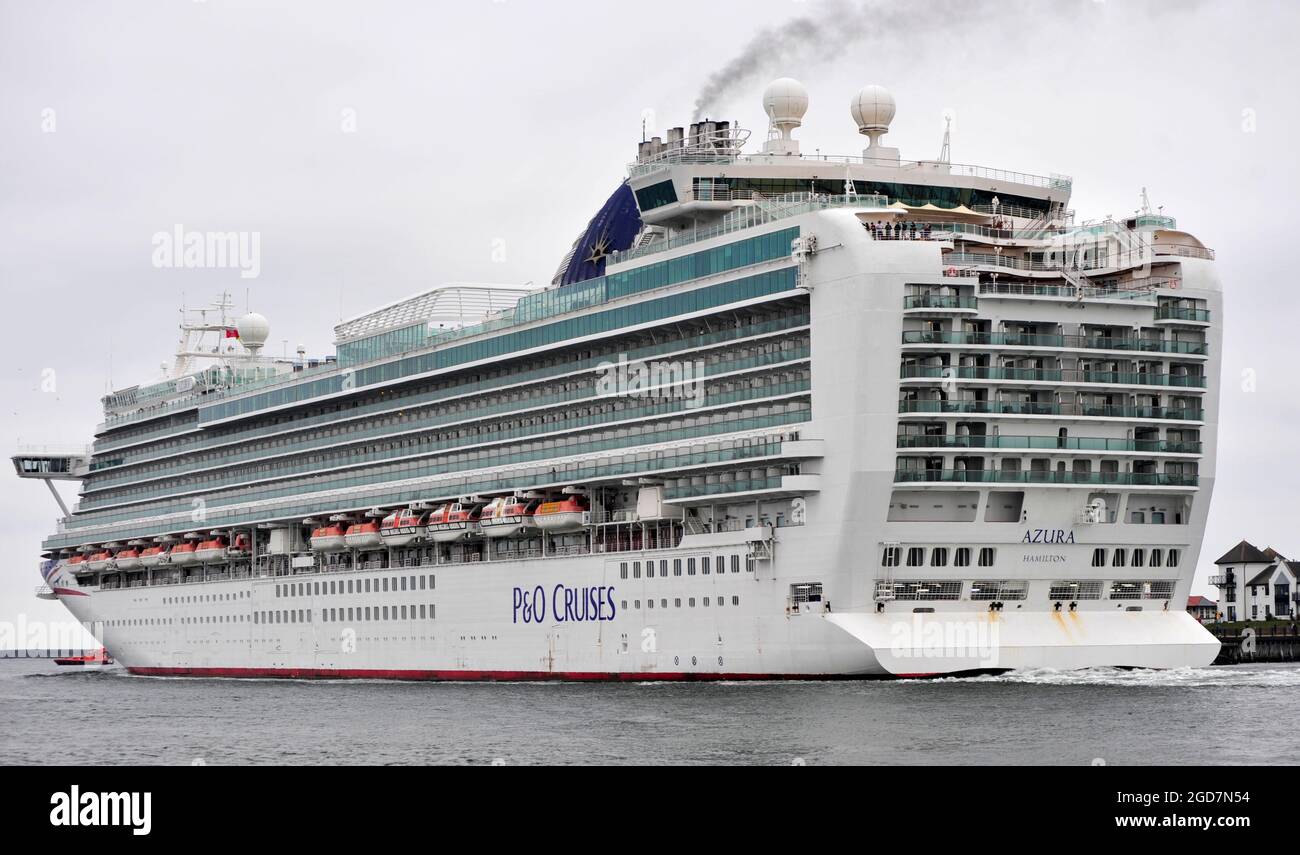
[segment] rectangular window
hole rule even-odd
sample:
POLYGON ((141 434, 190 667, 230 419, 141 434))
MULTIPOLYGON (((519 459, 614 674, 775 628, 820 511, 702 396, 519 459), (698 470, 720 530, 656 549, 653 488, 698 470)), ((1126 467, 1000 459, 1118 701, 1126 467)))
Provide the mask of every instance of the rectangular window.
POLYGON ((979 553, 979 566, 984 567, 991 567, 995 565, 996 550, 992 547, 982 547, 979 553))
POLYGON ((740 556, 734 553, 731 557, 731 573, 740 573, 740 556))
POLYGON ((907 566, 912 567, 923 566, 925 551, 923 547, 909 547, 907 554, 907 566))
POLYGON ((943 567, 947 566, 948 560, 948 552, 947 548, 941 547, 932 548, 931 555, 931 560, 930 565, 933 567, 943 567))
POLYGON ((971 549, 967 547, 960 547, 955 549, 954 554, 954 566, 961 567, 965 567, 970 566, 971 556, 971 549))
POLYGON ((981 580, 972 583, 970 599, 976 601, 1023 600, 1027 598, 1028 585, 1027 580, 981 580))
POLYGON ((1092 567, 1102 567, 1106 566, 1106 552, 1105 548, 1098 547, 1100 548, 1094 548, 1092 555, 1092 567))
POLYGON ((881 566, 886 567, 896 567, 899 565, 900 551, 900 547, 896 546, 887 546, 883 549, 882 556, 881 566))
POLYGON ((679 558, 673 560, 673 575, 679 577, 682 575, 682 560, 679 558))
POLYGON ((624 579, 628 578, 628 562, 620 562, 620 578, 624 579))
POLYGON ((1049 599, 1059 601, 1097 600, 1101 598, 1102 581, 1054 581, 1049 590, 1049 599))

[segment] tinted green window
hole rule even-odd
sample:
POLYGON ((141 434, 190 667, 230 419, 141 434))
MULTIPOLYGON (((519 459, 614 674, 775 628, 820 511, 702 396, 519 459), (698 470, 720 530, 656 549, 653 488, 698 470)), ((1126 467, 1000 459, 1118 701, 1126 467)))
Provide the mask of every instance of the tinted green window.
POLYGON ((676 202, 677 198, 672 180, 670 180, 651 185, 636 191, 637 204, 641 211, 645 211, 665 205, 676 202))

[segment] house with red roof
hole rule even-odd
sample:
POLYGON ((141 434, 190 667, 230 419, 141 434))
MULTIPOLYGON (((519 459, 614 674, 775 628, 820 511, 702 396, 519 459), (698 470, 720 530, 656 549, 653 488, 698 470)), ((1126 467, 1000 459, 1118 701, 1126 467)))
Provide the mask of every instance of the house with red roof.
POLYGON ((1187 611, 1203 624, 1213 622, 1217 616, 1217 603, 1205 597, 1198 595, 1189 596, 1187 607, 1187 611))

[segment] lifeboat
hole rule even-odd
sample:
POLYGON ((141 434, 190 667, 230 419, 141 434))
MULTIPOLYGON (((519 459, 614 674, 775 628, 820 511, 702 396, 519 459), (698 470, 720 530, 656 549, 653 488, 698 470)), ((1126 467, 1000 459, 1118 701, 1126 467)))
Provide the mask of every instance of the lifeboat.
POLYGON ((82 569, 80 565, 86 562, 87 559, 85 555, 78 554, 71 557, 67 560, 66 565, 67 567, 75 572, 78 570, 82 569))
POLYGON ((383 545, 383 540, 380 533, 380 523, 373 521, 369 521, 350 525, 345 531, 345 543, 348 548, 357 549, 365 549, 378 547, 383 545))
POLYGON ((93 571, 100 571, 110 569, 115 566, 113 555, 109 551, 104 550, 91 554, 87 559, 87 565, 93 571))
POLYGON ((199 542, 195 550, 195 556, 199 562, 218 562, 227 560, 229 551, 227 541, 223 536, 199 542))
POLYGON ((382 540, 385 545, 392 547, 400 547, 408 545, 424 537, 426 533, 426 520, 424 514, 408 508, 403 510, 394 512, 383 519, 379 531, 382 540))
POLYGON ((534 518, 537 526, 547 531, 570 531, 583 528, 587 521, 588 502, 584 495, 571 495, 561 500, 544 502, 535 511, 534 518))
POLYGON ((452 542, 466 538, 479 531, 479 522, 482 508, 481 504, 456 502, 439 508, 430 518, 427 529, 429 535, 435 542, 452 542))
POLYGON ((343 550, 346 546, 346 532, 341 524, 333 523, 313 530, 310 538, 311 548, 315 551, 333 552, 343 550))
POLYGON ((233 558, 236 557, 246 557, 250 551, 249 537, 244 534, 238 534, 235 538, 233 543, 228 551, 228 555, 233 558))
POLYGON ((56 665, 63 666, 101 666, 114 664, 114 660, 108 655, 105 648, 101 647, 97 652, 78 656, 60 657, 53 660, 56 665))
POLYGON ((154 567, 167 563, 170 557, 166 547, 162 546, 153 546, 145 549, 140 553, 140 564, 145 567, 154 567))
POLYGON ((170 563, 181 565, 195 563, 199 560, 196 555, 196 544, 192 541, 187 541, 178 544, 171 549, 169 553, 169 557, 170 563))
POLYGON ((133 547, 120 551, 115 557, 117 568, 121 570, 132 570, 139 566, 141 555, 138 549, 133 547))
POLYGON ((501 497, 493 500, 481 514, 480 525, 485 536, 494 537, 515 536, 529 529, 536 528, 535 513, 540 503, 538 500, 528 500, 512 497, 501 497))

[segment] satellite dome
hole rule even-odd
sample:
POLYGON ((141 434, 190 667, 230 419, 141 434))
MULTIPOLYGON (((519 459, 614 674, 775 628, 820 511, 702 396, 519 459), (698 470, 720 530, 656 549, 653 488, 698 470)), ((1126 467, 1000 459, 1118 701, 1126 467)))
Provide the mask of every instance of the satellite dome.
POLYGON ((807 90, 799 81, 787 76, 773 81, 764 89, 763 100, 764 109, 773 124, 779 127, 784 125, 792 127, 798 126, 807 110, 809 102, 807 90))
POLYGON ((262 347, 269 337, 270 329, 268 320, 262 315, 255 313, 249 313, 236 320, 236 328, 240 340, 244 346, 251 350, 256 350, 262 347))
POLYGON ((887 130, 895 114, 896 105, 893 97, 884 87, 877 85, 869 85, 862 88, 852 100, 850 106, 852 116, 858 126, 860 133, 877 136, 887 130))

